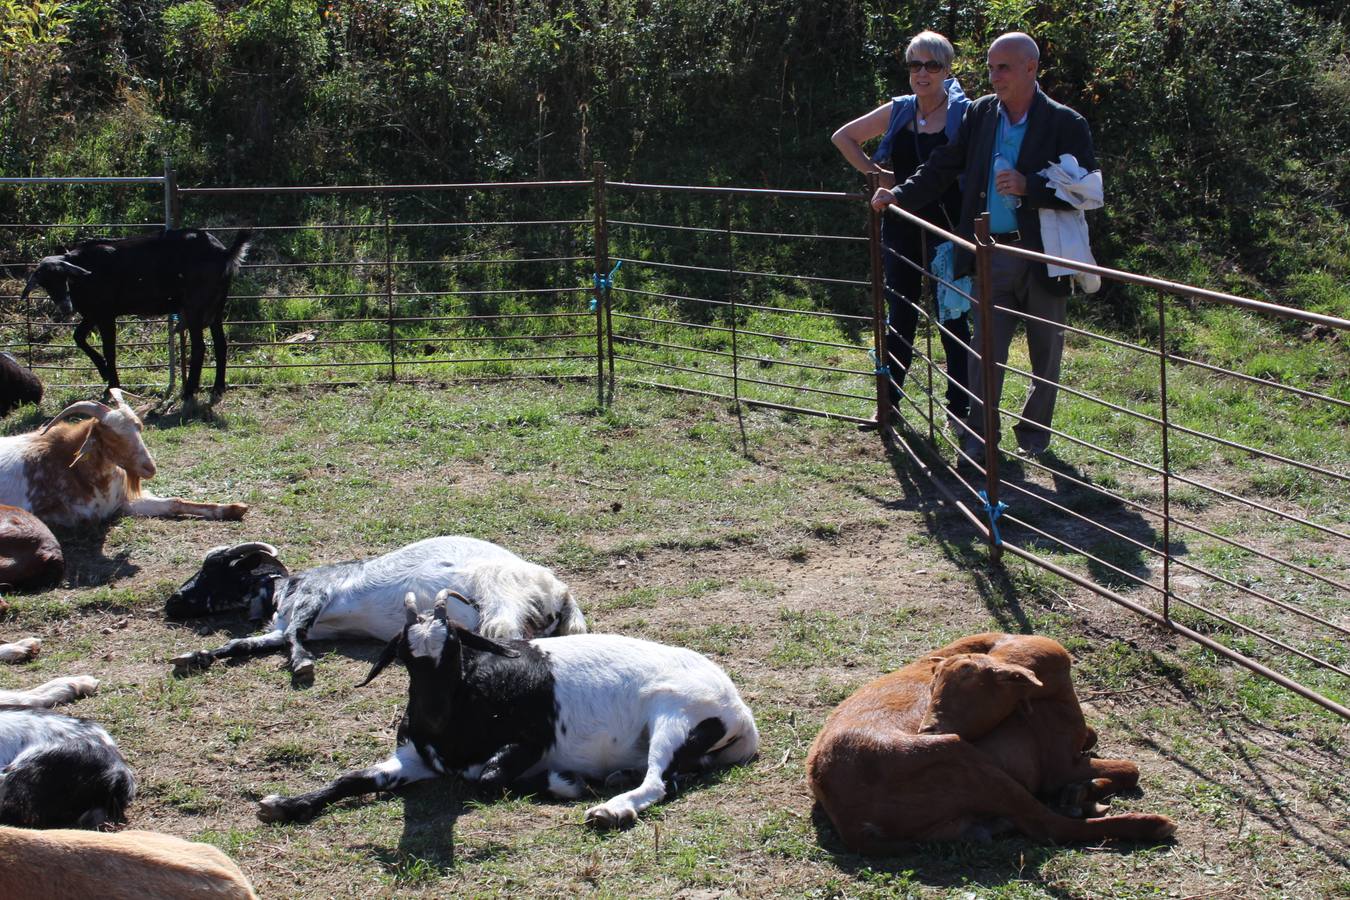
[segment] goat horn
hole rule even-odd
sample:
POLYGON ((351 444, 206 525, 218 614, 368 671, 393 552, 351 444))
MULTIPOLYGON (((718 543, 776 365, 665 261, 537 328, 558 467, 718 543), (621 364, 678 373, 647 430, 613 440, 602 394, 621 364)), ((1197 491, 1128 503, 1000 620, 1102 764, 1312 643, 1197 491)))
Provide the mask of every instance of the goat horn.
POLYGON ((90 416, 102 421, 112 410, 101 402, 85 400, 74 403, 65 408, 53 418, 42 428, 40 433, 44 433, 56 424, 69 417, 80 415, 90 416))
POLYGON ((272 545, 262 542, 247 542, 226 548, 220 548, 227 552, 229 556, 241 558, 259 552, 275 558, 279 556, 279 550, 272 545))
POLYGON ((117 407, 128 408, 120 388, 109 388, 108 392, 117 407))
POLYGON ((447 588, 440 591, 437 596, 437 602, 443 602, 447 598, 453 598, 458 600, 476 611, 479 607, 477 602, 458 592, 447 588))
POLYGON ((416 623, 419 617, 418 612, 415 593, 409 591, 405 596, 404 601, 406 617, 406 625, 411 625, 416 623))

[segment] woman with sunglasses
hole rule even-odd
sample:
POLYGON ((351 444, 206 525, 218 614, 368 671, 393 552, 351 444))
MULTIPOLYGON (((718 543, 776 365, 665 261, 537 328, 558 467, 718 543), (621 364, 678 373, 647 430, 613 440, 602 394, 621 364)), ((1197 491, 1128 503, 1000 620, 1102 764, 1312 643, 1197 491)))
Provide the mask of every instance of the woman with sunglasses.
MULTIPOLYGON (((926 160, 933 149, 953 139, 970 102, 950 70, 955 51, 945 36, 926 30, 911 40, 903 53, 913 94, 898 96, 838 129, 831 140, 851 166, 865 174, 880 173, 880 187, 890 188, 906 179, 926 160), (883 138, 870 159, 860 146, 879 135, 883 138)), ((889 310, 886 349, 892 382, 891 405, 900 407, 899 391, 912 361, 922 275, 900 257, 919 262, 922 257, 923 240, 920 228, 891 215, 883 215, 882 238, 886 294, 889 310)), ((941 339, 947 358, 948 381, 946 395, 949 418, 964 419, 968 410, 966 350, 970 342, 969 315, 965 314, 942 323, 941 339)), ((960 186, 954 182, 940 199, 916 214, 947 231, 955 231, 961 203, 960 186)), ((927 267, 939 238, 927 234, 928 258, 921 260, 927 267)))

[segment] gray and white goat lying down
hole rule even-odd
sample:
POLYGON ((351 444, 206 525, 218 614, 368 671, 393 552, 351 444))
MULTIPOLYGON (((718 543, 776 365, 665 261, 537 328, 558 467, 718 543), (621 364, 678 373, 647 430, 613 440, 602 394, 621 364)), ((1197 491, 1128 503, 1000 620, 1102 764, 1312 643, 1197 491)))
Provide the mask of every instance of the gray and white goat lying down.
POLYGON ((393 756, 371 767, 346 774, 317 791, 294 797, 268 796, 261 799, 257 816, 268 823, 308 819, 335 801, 453 773, 491 789, 512 787, 571 800, 582 796, 586 782, 637 769, 646 773, 638 786, 586 811, 586 822, 601 828, 632 824, 640 812, 666 796, 665 780, 675 775, 746 762, 758 753, 758 733, 752 714, 723 670, 697 652, 616 635, 577 635, 521 641, 494 642, 453 623, 443 602, 420 614, 411 595, 405 600, 405 625, 371 669, 364 686, 396 658, 409 670, 409 695, 393 756))
POLYGON ((492 638, 525 638, 586 632, 586 621, 567 586, 548 569, 525 560, 496 544, 466 536, 442 536, 425 539, 372 559, 334 563, 290 575, 273 545, 257 542, 214 548, 206 555, 201 569, 166 600, 166 614, 175 620, 246 607, 252 620, 272 616, 265 634, 233 640, 216 649, 186 653, 172 659, 177 674, 210 666, 216 659, 289 649, 291 669, 297 680, 313 677, 314 659, 304 645, 308 639, 361 638, 388 641, 400 635, 404 620, 403 596, 412 593, 423 610, 444 594, 450 616, 456 623, 492 638))

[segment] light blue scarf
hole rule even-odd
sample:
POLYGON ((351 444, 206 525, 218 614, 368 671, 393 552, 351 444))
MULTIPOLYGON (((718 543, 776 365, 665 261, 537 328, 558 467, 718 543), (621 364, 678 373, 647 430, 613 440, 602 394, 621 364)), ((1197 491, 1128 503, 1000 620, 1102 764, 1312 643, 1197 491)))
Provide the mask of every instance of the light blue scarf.
POLYGON ((932 267, 933 274, 938 279, 937 291, 938 316, 940 321, 946 321, 958 318, 970 309, 970 300, 963 294, 970 294, 973 288, 971 275, 953 280, 953 244, 948 240, 936 246, 932 267))

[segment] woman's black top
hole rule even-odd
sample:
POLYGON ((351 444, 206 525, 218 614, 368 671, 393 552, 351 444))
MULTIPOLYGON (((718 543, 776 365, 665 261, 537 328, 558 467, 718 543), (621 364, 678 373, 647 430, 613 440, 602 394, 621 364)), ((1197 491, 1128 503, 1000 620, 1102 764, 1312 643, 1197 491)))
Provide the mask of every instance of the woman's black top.
MULTIPOLYGON (((946 132, 928 133, 915 133, 912 121, 903 131, 895 136, 892 146, 890 163, 898 184, 903 184, 936 147, 947 143, 946 132)), ((961 196, 959 184, 955 180, 939 199, 915 213, 923 219, 948 231, 954 231, 959 219, 961 196)))

